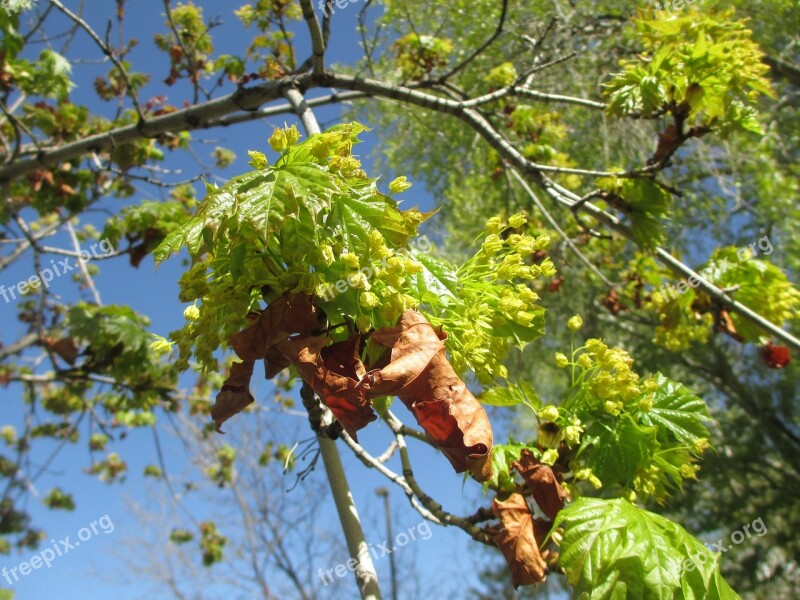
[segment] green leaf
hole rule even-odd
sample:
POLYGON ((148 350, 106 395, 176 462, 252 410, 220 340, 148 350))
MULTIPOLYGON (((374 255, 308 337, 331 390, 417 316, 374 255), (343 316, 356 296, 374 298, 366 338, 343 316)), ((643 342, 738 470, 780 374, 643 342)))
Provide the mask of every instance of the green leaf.
POLYGON ((530 447, 525 444, 514 441, 510 439, 508 444, 497 444, 493 446, 491 455, 492 463, 492 478, 484 483, 484 490, 489 489, 493 489, 499 491, 513 491, 517 488, 512 471, 511 465, 514 461, 519 460, 522 449, 527 448, 533 453, 536 458, 541 458, 541 452, 534 447, 530 447))
POLYGON ((541 403, 537 393, 531 384, 524 380, 522 380, 517 383, 506 386, 500 386, 492 387, 484 391, 479 397, 480 403, 496 406, 512 406, 520 404, 524 404, 534 410, 538 409, 541 403))
POLYGON ((682 385, 668 379, 659 373, 654 377, 659 386, 654 394, 652 407, 648 410, 639 413, 639 421, 646 425, 656 425, 659 429, 659 439, 667 432, 671 433, 677 441, 690 445, 700 438, 707 438, 710 432, 704 423, 710 419, 707 407, 704 401, 682 385))
POLYGON ((726 600, 740 598, 720 575, 719 556, 708 549, 679 525, 663 517, 637 507, 622 499, 611 500, 588 498, 581 498, 559 512, 553 527, 564 527, 559 564, 566 572, 568 581, 574 589, 573 597, 588 600, 598 600, 631 598, 644 599, 700 598, 726 600))
POLYGON ((448 298, 454 300, 458 297, 458 279, 455 268, 449 264, 412 247, 409 254, 413 259, 421 264, 423 268, 421 272, 415 275, 415 285, 423 302, 435 307, 449 304, 448 298))
POLYGON ((588 432, 590 438, 597 437, 588 463, 606 487, 616 483, 622 486, 629 486, 633 478, 638 471, 650 465, 652 453, 659 447, 656 440, 657 426, 646 427, 638 425, 628 414, 622 414, 610 426, 607 422, 594 424, 588 432))

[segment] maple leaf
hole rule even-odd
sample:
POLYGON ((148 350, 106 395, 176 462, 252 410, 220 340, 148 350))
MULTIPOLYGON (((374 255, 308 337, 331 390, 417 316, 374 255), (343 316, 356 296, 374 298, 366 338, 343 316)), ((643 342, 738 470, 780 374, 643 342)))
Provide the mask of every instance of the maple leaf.
POLYGON ((512 463, 513 468, 517 470, 524 479, 536 502, 549 519, 554 520, 557 514, 563 507, 567 495, 550 466, 541 463, 528 449, 522 449, 519 460, 512 463))
POLYGON ((534 520, 522 494, 513 493, 504 501, 494 498, 492 510, 500 521, 502 529, 493 540, 503 554, 509 566, 514 587, 539 583, 545 581, 548 570, 547 565, 539 550, 539 545, 547 535, 548 529, 546 524, 534 520))
POLYGON ((491 453, 493 438, 491 426, 485 411, 453 369, 447 358, 443 342, 447 334, 435 330, 423 315, 410 309, 404 313, 396 326, 378 330, 372 336, 374 340, 391 349, 390 362, 381 369, 368 372, 362 380, 370 398, 391 395, 397 395, 414 415, 417 421, 423 428, 432 444, 443 452, 458 473, 469 470, 476 480, 485 481, 492 476, 491 453))

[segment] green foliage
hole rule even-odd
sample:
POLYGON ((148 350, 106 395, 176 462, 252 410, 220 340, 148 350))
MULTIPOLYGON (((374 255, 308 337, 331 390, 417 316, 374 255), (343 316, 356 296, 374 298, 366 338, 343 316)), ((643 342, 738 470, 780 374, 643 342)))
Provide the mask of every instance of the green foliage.
POLYGON ((512 467, 512 463, 520 459, 521 451, 526 448, 537 458, 541 458, 542 452, 532 445, 528 445, 509 439, 508 444, 494 444, 492 452, 492 478, 484 483, 484 490, 491 489, 501 492, 512 492, 516 490, 518 485, 515 479, 512 467))
MULTIPOLYGON (((227 538, 219 533, 214 523, 209 521, 204 521, 199 524, 201 534, 200 545, 202 553, 202 558, 204 566, 209 567, 216 563, 221 561, 223 557, 223 548, 227 542, 227 538)), ((177 543, 182 543, 186 540, 183 540, 177 543)))
POLYGON ((771 85, 765 77, 769 69, 761 61, 763 54, 751 38, 751 33, 741 20, 733 20, 733 10, 715 14, 692 7, 678 15, 667 18, 637 18, 636 24, 645 52, 640 59, 623 61, 624 72, 615 76, 606 86, 610 113, 619 116, 626 114, 640 114, 645 117, 658 116, 668 112, 696 127, 706 127, 725 133, 738 129, 761 133, 762 129, 756 118, 754 104, 760 94, 773 95, 771 85))
MULTIPOLYGON (((539 297, 527 287, 531 279, 555 273, 551 261, 530 264, 529 256, 547 246, 548 236, 534 237, 523 231, 525 216, 516 214, 508 223, 492 222, 480 250, 457 270, 423 251, 425 239, 412 243, 420 224, 430 216, 413 209, 401 212, 395 200, 377 190, 377 180, 367 178, 351 148, 365 128, 357 123, 337 126, 298 144, 297 129, 277 130, 269 142, 282 156, 270 167, 264 154, 251 151, 251 164, 256 170, 235 178, 220 188, 210 187, 195 216, 169 234, 154 252, 157 263, 186 246, 194 263, 181 279, 181 300, 200 301, 198 313, 182 330, 172 334, 180 350, 179 369, 186 370, 193 355, 208 371, 218 368, 213 352, 246 325, 247 313, 261 308, 261 303, 289 291, 313 295, 333 324, 345 322, 362 332, 393 324, 406 309, 419 307, 433 323, 443 325, 455 370, 463 373, 470 368, 484 384, 506 375, 502 363, 513 345, 521 348, 543 333, 544 309, 534 303, 539 297)), ((410 185, 400 178, 389 186, 400 192, 410 185)))
MULTIPOLYGON (((788 279, 785 273, 778 267, 765 260, 753 257, 752 250, 724 247, 715 251, 707 262, 698 269, 698 273, 718 287, 729 291, 730 295, 743 304, 756 311, 767 320, 781 326, 800 317, 800 292, 788 279)), ((713 330, 714 321, 710 313, 713 309, 712 302, 706 294, 682 281, 675 286, 653 295, 647 306, 658 313, 661 323, 657 329, 654 341, 673 351, 686 350, 694 340, 705 341, 713 330)), ((765 336, 765 332, 737 314, 732 314, 733 330, 727 331, 745 342, 757 343, 765 336)))
MULTIPOLYGON (((709 433, 705 423, 709 418, 705 403, 682 386, 659 374, 642 380, 633 370, 631 357, 618 347, 610 349, 599 340, 589 339, 585 347, 574 351, 572 361, 566 362, 573 368, 573 387, 559 411, 558 424, 563 428, 570 426, 577 428, 565 435, 568 446, 575 449, 570 465, 576 480, 590 480, 596 488, 602 486, 605 491, 631 498, 652 498, 663 503, 672 488, 681 487, 684 479, 694 478, 697 468, 693 463, 708 446, 709 433)), ((575 495, 582 492, 574 487, 575 495)))
POLYGON ((173 529, 170 534, 170 541, 178 545, 188 543, 194 539, 194 534, 189 531, 185 530, 177 529, 173 529))
POLYGON ((675 523, 661 516, 644 510, 622 499, 609 500, 581 498, 560 512, 553 527, 564 527, 559 564, 566 572, 568 580, 574 591, 574 597, 596 600, 623 598, 665 599, 676 598, 735 599, 739 597, 722 578, 719 568, 719 557, 675 523))
MULTIPOLYGON (((186 210, 194 208, 194 198, 187 199, 181 198, 164 202, 143 201, 137 204, 125 207, 116 215, 107 221, 102 235, 103 239, 108 239, 112 246, 118 249, 120 240, 124 238, 130 243, 131 262, 137 267, 136 258, 152 251, 168 234, 184 223, 188 215, 186 210)), ((173 198, 177 195, 174 191, 173 198)))
POLYGON ((164 397, 173 388, 175 375, 159 359, 159 355, 150 348, 151 339, 146 329, 150 322, 126 306, 111 305, 100 307, 80 302, 71 307, 67 314, 66 329, 78 344, 86 343, 82 354, 86 357, 80 366, 82 370, 105 374, 114 378, 114 388, 120 394, 115 398, 107 397, 106 407, 118 410, 126 410, 148 408, 164 397))
POLYGON ((402 79, 420 79, 424 76, 430 74, 435 68, 446 66, 448 57, 453 50, 453 45, 450 40, 429 35, 420 35, 416 33, 409 33, 396 41, 392 48, 395 54, 402 79))
POLYGON ((69 511, 73 511, 75 508, 75 504, 72 495, 64 492, 59 488, 54 488, 47 494, 43 500, 43 502, 48 508, 55 509, 61 509, 69 511))
POLYGON ((151 477, 157 479, 161 479, 164 475, 162 469, 156 465, 151 465, 146 466, 143 473, 145 477, 151 477))
POLYGON ((608 191, 609 195, 604 197, 607 203, 623 212, 630 220, 630 226, 635 240, 639 246, 648 249, 652 249, 663 243, 666 235, 663 222, 669 213, 671 200, 670 193, 652 179, 623 179, 598 179, 598 185, 608 191))
POLYGON ((535 412, 540 406, 540 400, 535 390, 531 384, 521 379, 520 381, 503 387, 499 386, 494 386, 487 389, 480 395, 479 400, 484 404, 496 406, 506 406, 525 405, 535 412))
POLYGON ((231 483, 234 473, 234 463, 236 455, 236 449, 226 444, 222 446, 217 450, 216 455, 217 462, 211 465, 206 469, 205 474, 208 478, 216 482, 219 487, 223 487, 227 484, 231 483))
POLYGON ((74 84, 70 79, 71 65, 63 56, 50 49, 43 49, 39 56, 39 60, 33 63, 23 59, 13 59, 8 61, 5 66, 5 70, 21 91, 29 95, 56 99, 60 101, 66 100, 74 84))
POLYGON ((531 260, 533 254, 546 249, 551 239, 546 235, 534 237, 526 232, 526 216, 516 213, 507 223, 495 217, 487 223, 480 249, 456 270, 443 263, 424 259, 415 254, 423 265, 419 290, 425 303, 429 303, 434 311, 431 322, 442 326, 448 337, 448 348, 454 368, 461 373, 472 370, 480 383, 489 384, 498 378, 505 379, 508 373, 504 363, 512 347, 522 349, 544 333, 544 309, 536 303, 540 297, 528 287, 536 278, 552 276, 556 271, 548 257, 537 264, 531 260))
POLYGON ((100 480, 106 483, 113 483, 119 480, 123 482, 127 471, 127 463, 122 459, 118 453, 109 453, 106 458, 94 464, 87 472, 93 475, 98 475, 100 480))
MULTIPOLYGON (((741 526, 754 510, 769 511, 777 554, 742 548, 738 582, 754 587, 754 573, 767 574, 757 593, 790 596, 767 587, 793 558, 796 506, 780 486, 796 479, 797 450, 791 434, 798 375, 793 362, 779 378, 755 368, 742 369, 740 347, 712 335, 716 328, 746 342, 762 342, 764 333, 691 288, 669 300, 656 293, 666 274, 621 241, 593 236, 596 221, 576 219, 547 204, 572 244, 561 244, 547 222, 518 223, 532 204, 509 175, 509 166, 464 123, 398 102, 379 109, 380 152, 390 171, 408 169, 444 202, 443 247, 433 256, 416 235, 427 214, 400 210, 394 197, 411 185, 401 176, 385 186, 366 176, 352 151, 361 125, 340 126, 300 144, 296 128, 278 129, 269 144, 279 157, 251 152, 253 170, 218 188, 211 186, 196 215, 192 186, 179 186, 166 201, 139 201, 120 210, 104 196, 130 197, 170 186, 165 172, 141 169, 165 160, 165 150, 193 150, 188 130, 91 149, 91 156, 41 164, 33 173, 4 181, 6 200, 0 208, 5 259, 14 256, 15 219, 27 220, 33 235, 86 211, 112 213, 103 232, 115 245, 126 239, 132 265, 159 245, 158 260, 187 247, 192 264, 180 281, 186 326, 173 334, 182 371, 195 359, 204 372, 187 405, 191 415, 207 415, 210 396, 224 378, 214 370, 230 335, 248 324, 247 315, 286 291, 309 292, 324 310, 335 338, 393 323, 400 311, 416 306, 448 335, 446 345, 459 372, 486 386, 480 397, 487 406, 525 407, 511 425, 526 433, 493 448, 493 489, 508 492, 518 488, 509 468, 524 447, 564 478, 572 495, 597 494, 663 501, 694 472, 709 435, 705 403, 674 379, 722 399, 719 456, 707 458, 713 484, 690 483, 686 514, 708 531, 741 526), (642 363, 670 374, 639 377, 628 354, 594 340, 556 362, 564 378, 542 356, 570 344, 551 326, 546 344, 529 344, 544 333, 544 305, 560 319, 581 310, 594 339, 616 323, 615 339, 642 363), (618 300, 571 253, 574 246, 610 280, 618 300), (682 353, 673 356, 649 343, 658 318, 655 342, 682 353)), ((500 4, 494 0, 455 0, 449 3, 383 1, 375 22, 374 54, 351 71, 389 82, 417 80, 421 92, 468 98, 521 82, 543 92, 595 99, 598 81, 606 81, 610 113, 519 94, 473 107, 530 161, 549 167, 552 180, 622 216, 644 252, 659 244, 688 257, 769 231, 780 250, 768 260, 739 260, 731 247, 716 251, 706 265, 710 280, 778 325, 795 328, 800 296, 789 280, 798 273, 797 124, 791 68, 798 62, 795 6, 790 1, 705 3, 664 18, 652 19, 652 3, 599 2, 510 3, 503 33, 442 85, 437 80, 493 35, 500 4), (645 177, 604 179, 553 171, 568 166, 616 172, 649 160, 645 177), (713 7, 730 4, 751 17, 749 24, 713 7), (627 18, 637 5, 645 8, 631 29, 627 18), (660 146, 652 158, 647 154, 657 132, 660 146), (781 98, 772 102, 768 74, 781 98)), ((169 64, 139 73, 128 53, 135 39, 112 49, 126 69, 131 88, 115 66, 94 81, 108 117, 70 102, 74 55, 32 46, 40 41, 21 16, 0 10, 0 84, 8 111, 0 120, 5 164, 35 158, 40 151, 138 122, 128 94, 149 92, 168 71, 167 85, 186 80, 196 103, 232 83, 246 94, 249 82, 301 73, 293 42, 301 12, 296 0, 257 0, 234 11, 251 34, 238 50, 225 39, 227 55, 215 52, 212 34, 221 23, 190 1, 173 6, 156 41, 169 64)), ((36 340, 19 355, 4 355, 0 383, 24 386, 24 408, 38 411, 30 427, 0 430, 10 455, 25 455, 32 440, 75 443, 85 434, 90 451, 108 453, 109 441, 129 428, 153 425, 157 405, 177 410, 176 376, 161 360, 173 343, 147 334, 148 320, 123 306, 99 308, 42 292, 19 303, 20 328, 36 340)), ((588 598, 627 595, 726 596, 713 568, 676 591, 673 564, 652 532, 674 541, 676 529, 618 501, 604 501, 613 523, 590 518, 591 543, 565 536, 564 553, 588 598)), ((2 534, 32 548, 40 537, 25 513, 2 501, 2 534)), ((211 523, 203 523, 201 544, 206 565, 221 560, 225 540, 211 523)), ((225 487, 233 480, 234 450, 224 445, 207 475, 225 487)), ((127 464, 113 451, 89 470, 109 482, 124 477, 127 464)), ((293 467, 294 456, 287 447, 266 445, 258 460, 293 467)), ((141 105, 146 119, 178 110, 156 95, 141 105)), ((14 489, 20 461, 3 456, 0 471, 14 489)), ((44 501, 53 508, 72 506, 71 496, 56 487, 44 501)), ((211 154, 215 168, 225 169, 236 157, 219 146, 211 154)), ((590 503, 582 499, 563 511, 565 525, 590 503)), ((194 540, 193 533, 173 531, 176 544, 194 540)), ((41 259, 49 253, 34 246, 25 252, 41 259)), ((159 467, 148 465, 145 476, 163 477, 159 467)), ((78 240, 95 235, 84 222, 78 240)), ((11 13, 32 3, 9 2, 11 13)), ((3 537, 0 553, 12 547, 3 537)))

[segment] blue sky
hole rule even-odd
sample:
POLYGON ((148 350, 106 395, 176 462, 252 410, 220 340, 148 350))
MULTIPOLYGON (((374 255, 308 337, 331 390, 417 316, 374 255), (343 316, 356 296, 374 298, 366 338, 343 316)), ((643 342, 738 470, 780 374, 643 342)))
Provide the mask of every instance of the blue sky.
MULTIPOLYGON (((128 463, 129 471, 125 484, 107 485, 80 471, 90 465, 84 429, 80 444, 63 448, 36 484, 26 503, 36 523, 56 542, 69 535, 74 543, 80 529, 107 515, 115 527, 109 534, 101 531, 53 562, 51 567, 36 570, 12 586, 19 599, 57 597, 66 600, 95 597, 129 599, 147 596, 151 587, 146 578, 119 578, 125 566, 118 556, 125 553, 126 541, 143 535, 141 523, 131 515, 126 497, 142 502, 149 481, 141 473, 146 465, 157 462, 152 433, 147 430, 131 431, 125 440, 109 444, 109 450, 119 452, 128 463), (48 511, 38 499, 56 485, 73 494, 78 508, 73 512, 48 511)), ((177 301, 177 279, 182 270, 181 259, 172 259, 157 269, 149 257, 134 271, 124 257, 102 263, 96 282, 104 304, 128 304, 152 320, 151 331, 164 335, 183 324, 183 305, 177 301)), ((399 562, 412 563, 421 589, 444 578, 475 583, 481 556, 463 531, 434 527, 431 539, 414 542, 397 554, 399 562)), ((140 43, 128 57, 135 70, 151 71, 153 77, 141 95, 142 99, 164 94, 174 106, 191 99, 187 87, 180 84, 168 89, 161 81, 167 76, 165 56, 152 45, 153 33, 163 30, 163 3, 155 0, 141 0, 126 5, 125 38, 137 37, 140 43)), ((344 446, 340 445, 345 467, 364 523, 368 540, 377 544, 385 540, 382 502, 374 492, 378 486, 390 487, 395 532, 405 531, 421 522, 403 495, 375 473, 364 468, 344 446)), ((442 455, 412 440, 412 449, 420 485, 454 514, 469 514, 479 507, 480 487, 457 476, 442 455)), ((239 156, 233 165, 218 176, 225 178, 247 169, 247 149, 265 150, 272 129, 294 119, 288 116, 222 130, 192 134, 210 143, 193 145, 206 161, 216 144, 230 148, 239 156)), ((224 24, 213 31, 218 53, 241 53, 247 39, 232 12, 239 4, 202 2, 207 18, 219 14, 224 24)), ((360 53, 353 29, 361 3, 354 4, 336 14, 328 60, 350 62, 360 53)), ((96 76, 109 70, 109 66, 76 61, 72 65, 77 86, 70 100, 109 115, 114 105, 99 102, 91 86, 96 76)), ((171 474, 182 472, 186 465, 185 451, 168 431, 160 430, 166 463, 171 474)), ((86 5, 84 18, 100 32, 117 8, 112 0, 94 0, 86 5)), ((361 433, 362 444, 376 454, 382 453, 391 438, 386 426, 377 421, 361 433)), ((0 390, 6 421, 20 427, 22 416, 19 385, 0 390)), ((0 303, 1 340, 7 344, 20 331, 13 304, 0 303)), ((2 283, 10 285, 33 274, 30 254, 2 273, 2 283)), ((404 194, 406 206, 418 205, 426 211, 436 204, 420 184, 404 194)), ((284 442, 291 445, 297 436, 308 437, 307 430, 295 435, 298 417, 275 415, 279 429, 286 432, 284 442)), ((168 156, 169 167, 184 170, 179 179, 194 175, 199 167, 187 155, 168 156)), ((98 52, 86 35, 78 34, 68 55, 98 57, 98 52)), ((54 281, 51 289, 69 301, 81 294, 67 276, 54 281)), ((127 202, 159 198, 152 189, 142 189, 130 201, 106 200, 105 207, 116 211, 127 202)), ((57 445, 47 440, 37 445, 33 455, 33 464, 44 464, 57 445)), ((369 152, 373 150, 380 134, 374 131, 363 135, 365 142, 360 150, 370 174, 369 152)), ((326 522, 337 532, 335 512, 331 500, 319 507, 319 522, 326 522)), ((357 596, 352 576, 333 583, 343 599, 357 596)), ((253 390, 259 403, 269 404, 272 392, 269 382, 257 382, 253 390)), ((0 566, 13 567, 37 553, 28 551, 0 558, 0 566)), ((323 127, 337 121, 340 106, 317 111, 323 127)), ((207 501, 188 498, 185 505, 201 519, 209 507, 207 501)), ((174 527, 187 527, 185 516, 174 506, 166 515, 174 527)), ((388 558, 375 562, 388 597, 388 558)), ((320 468, 300 486, 327 486, 320 468)), ((307 53, 306 34, 304 26, 296 30, 300 59, 307 53)), ((414 421, 404 408, 397 406, 398 415, 409 423, 414 421)), ((213 586, 208 589, 209 598, 225 591, 213 586)), ((400 472, 396 456, 387 465, 400 472)), ((236 418, 225 425, 228 430, 236 427, 236 418)), ((101 227, 101 217, 88 217, 101 227)), ((168 530, 159 537, 166 545, 168 530)), ((77 2, 64 2, 75 10, 77 2)), ((290 474, 286 487, 295 481, 290 474)), ((336 564, 319 564, 322 569, 336 564)), ((232 92, 230 84, 222 92, 232 92)))

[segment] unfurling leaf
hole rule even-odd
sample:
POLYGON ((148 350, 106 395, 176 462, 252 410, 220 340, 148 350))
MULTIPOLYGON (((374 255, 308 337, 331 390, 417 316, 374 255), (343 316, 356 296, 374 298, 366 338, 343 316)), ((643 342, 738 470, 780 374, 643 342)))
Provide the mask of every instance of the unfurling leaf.
POLYGON ((500 519, 502 530, 495 536, 494 541, 505 557, 510 569, 514 587, 539 583, 545 581, 548 568, 539 550, 540 540, 544 539, 547 533, 547 527, 535 521, 522 495, 514 493, 505 502, 495 498, 493 502, 493 512, 500 519))

